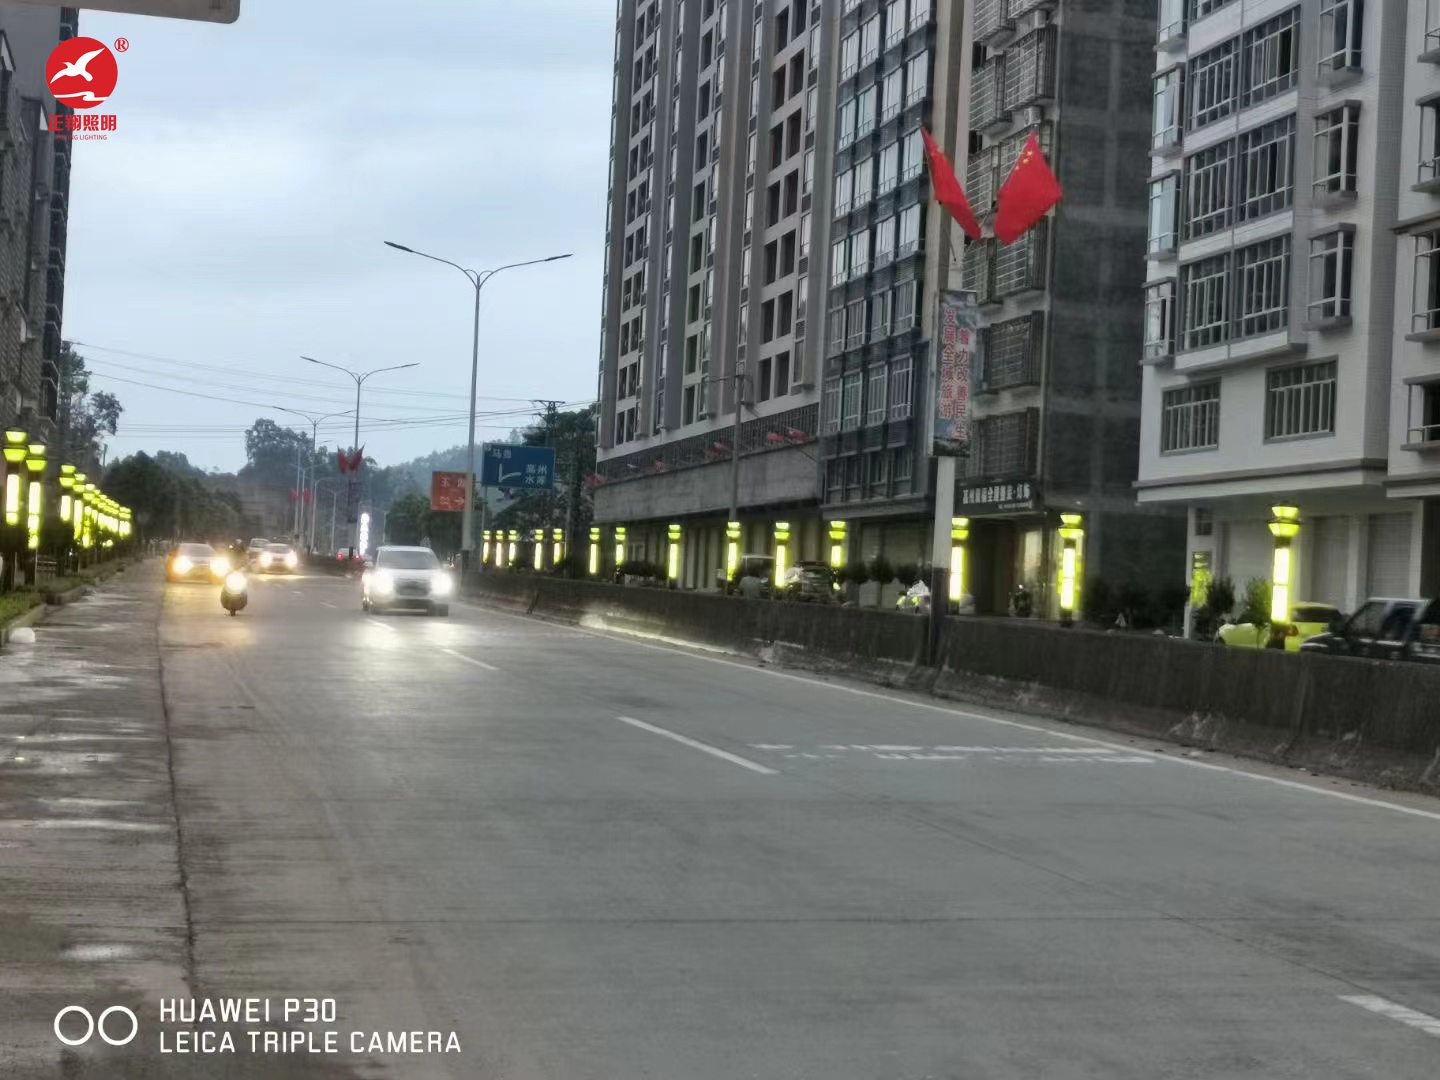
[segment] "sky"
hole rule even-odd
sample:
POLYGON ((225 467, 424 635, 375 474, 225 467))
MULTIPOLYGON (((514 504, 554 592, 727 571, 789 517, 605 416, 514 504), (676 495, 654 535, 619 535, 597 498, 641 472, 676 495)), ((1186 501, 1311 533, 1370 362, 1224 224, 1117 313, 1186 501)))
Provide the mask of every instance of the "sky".
MULTIPOLYGON (((302 354, 360 371, 415 362, 417 368, 376 375, 364 385, 360 441, 382 466, 465 442, 474 292, 458 270, 383 246, 389 239, 478 270, 568 252, 573 259, 500 273, 482 290, 478 439, 500 439, 526 422, 535 398, 587 404, 596 393, 615 4, 608 0, 243 0, 238 23, 223 25, 82 11, 79 33, 112 44, 123 35, 118 87, 101 110, 118 117, 107 141, 75 141, 63 330, 93 371, 92 389, 115 392, 125 408, 109 457, 160 449, 179 450, 201 467, 235 470, 245 463, 243 432, 259 415, 311 431, 308 420, 264 406, 283 406, 317 416, 353 409, 355 384, 347 375, 302 361, 302 354)), ((352 416, 322 422, 320 443, 351 443, 352 416)))

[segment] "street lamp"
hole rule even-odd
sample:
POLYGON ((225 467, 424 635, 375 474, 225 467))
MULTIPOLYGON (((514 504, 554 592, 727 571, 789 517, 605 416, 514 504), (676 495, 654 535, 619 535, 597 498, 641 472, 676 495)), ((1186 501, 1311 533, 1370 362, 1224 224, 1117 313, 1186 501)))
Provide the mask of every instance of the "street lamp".
POLYGON ((1292 545, 1300 530, 1300 510, 1292 506, 1277 505, 1271 507, 1273 518, 1266 524, 1274 540, 1270 620, 1271 630, 1268 648, 1283 647, 1285 635, 1291 631, 1290 597, 1292 582, 1292 545))
POLYGON ((46 466, 46 447, 42 444, 37 443, 29 445, 29 455, 24 464, 30 474, 27 503, 27 548, 32 551, 38 551, 40 539, 43 493, 42 492, 42 476, 46 466))
POLYGON ((465 506, 462 519, 462 549, 468 558, 473 548, 472 524, 475 482, 475 429, 478 375, 479 323, 481 291, 486 283, 495 275, 507 270, 571 258, 572 254, 568 253, 514 263, 478 272, 451 261, 387 240, 385 244, 394 249, 445 264, 462 272, 474 287, 474 314, 472 348, 472 360, 467 448, 467 477, 465 493, 465 506))
MULTIPOLYGON (((351 410, 328 414, 317 417, 313 414, 273 404, 272 409, 300 416, 312 423, 312 435, 310 447, 312 456, 309 487, 311 508, 310 515, 310 526, 308 534, 308 547, 314 549, 314 536, 316 528, 317 508, 315 502, 316 477, 313 460, 318 437, 318 425, 326 420, 350 414, 351 410)), ((298 531, 303 533, 303 495, 305 487, 302 473, 301 482, 301 497, 299 501, 301 513, 300 521, 301 527, 298 531)))
MULTIPOLYGON (((375 374, 418 366, 418 362, 389 366, 371 370, 361 373, 332 363, 301 355, 303 360, 343 372, 351 377, 356 382, 356 396, 353 451, 359 449, 359 434, 361 390, 365 381, 375 374)), ((352 559, 355 553, 356 543, 352 539, 351 552, 352 559)), ((350 491, 354 490, 355 482, 352 478, 350 491)))

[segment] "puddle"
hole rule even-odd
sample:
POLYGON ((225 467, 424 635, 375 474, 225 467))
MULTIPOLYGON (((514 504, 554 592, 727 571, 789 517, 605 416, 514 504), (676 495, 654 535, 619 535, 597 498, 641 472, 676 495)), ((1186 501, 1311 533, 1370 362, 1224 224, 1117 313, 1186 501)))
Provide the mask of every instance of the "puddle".
POLYGON ((97 962, 127 959, 137 956, 139 952, 131 946, 118 944, 91 943, 73 946, 65 950, 62 955, 65 959, 82 961, 97 962))
POLYGON ((86 829, 104 831, 129 832, 147 832, 152 833, 169 831, 170 825, 102 819, 76 819, 0 819, 0 828, 39 829, 86 829))

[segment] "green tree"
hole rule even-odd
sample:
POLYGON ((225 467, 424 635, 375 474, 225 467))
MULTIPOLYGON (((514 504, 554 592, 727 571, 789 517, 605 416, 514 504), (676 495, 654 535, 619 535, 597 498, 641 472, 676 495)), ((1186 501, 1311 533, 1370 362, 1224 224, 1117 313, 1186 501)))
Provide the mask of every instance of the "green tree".
POLYGON ((63 342, 58 364, 60 380, 58 425, 59 429, 58 457, 65 462, 76 464, 83 471, 90 475, 98 474, 104 434, 116 434, 123 408, 116 396, 104 391, 90 392, 90 373, 83 358, 69 342, 63 342))
POLYGON ((593 503, 584 480, 593 471, 596 458, 595 435, 596 407, 592 405, 582 409, 562 412, 552 407, 520 434, 521 444, 529 446, 553 446, 556 452, 556 484, 551 492, 512 493, 519 497, 495 517, 493 526, 520 529, 525 536, 536 527, 567 527, 573 548, 578 538, 586 535, 593 517, 593 503))

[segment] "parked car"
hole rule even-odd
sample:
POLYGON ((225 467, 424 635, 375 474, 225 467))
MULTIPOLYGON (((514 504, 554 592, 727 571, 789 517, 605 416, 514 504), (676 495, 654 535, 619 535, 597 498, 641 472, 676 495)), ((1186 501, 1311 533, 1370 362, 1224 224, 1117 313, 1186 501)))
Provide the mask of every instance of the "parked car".
MULTIPOLYGON (((1285 627, 1284 647, 1286 651, 1298 652, 1303 642, 1308 638, 1335 630, 1344 622, 1344 617, 1337 607, 1325 603, 1301 601, 1292 605, 1290 622, 1285 627)), ((1234 647, 1266 647, 1270 637, 1270 627, 1246 623, 1225 623, 1216 633, 1215 640, 1221 644, 1234 647)))
POLYGON ((1411 598, 1371 598, 1336 628, 1303 641, 1300 651, 1389 660, 1414 659, 1440 661, 1440 610, 1435 601, 1411 598), (1423 628, 1424 632, 1417 636, 1416 628, 1423 628))
POLYGON ((830 603, 836 600, 837 585, 835 572, 828 564, 816 561, 802 561, 786 569, 780 591, 782 598, 808 602, 830 603))
POLYGON ((741 556, 733 579, 727 579, 725 570, 721 568, 716 571, 717 586, 726 594, 753 597, 769 596, 771 592, 771 578, 773 574, 774 558, 768 555, 749 554, 741 556))

